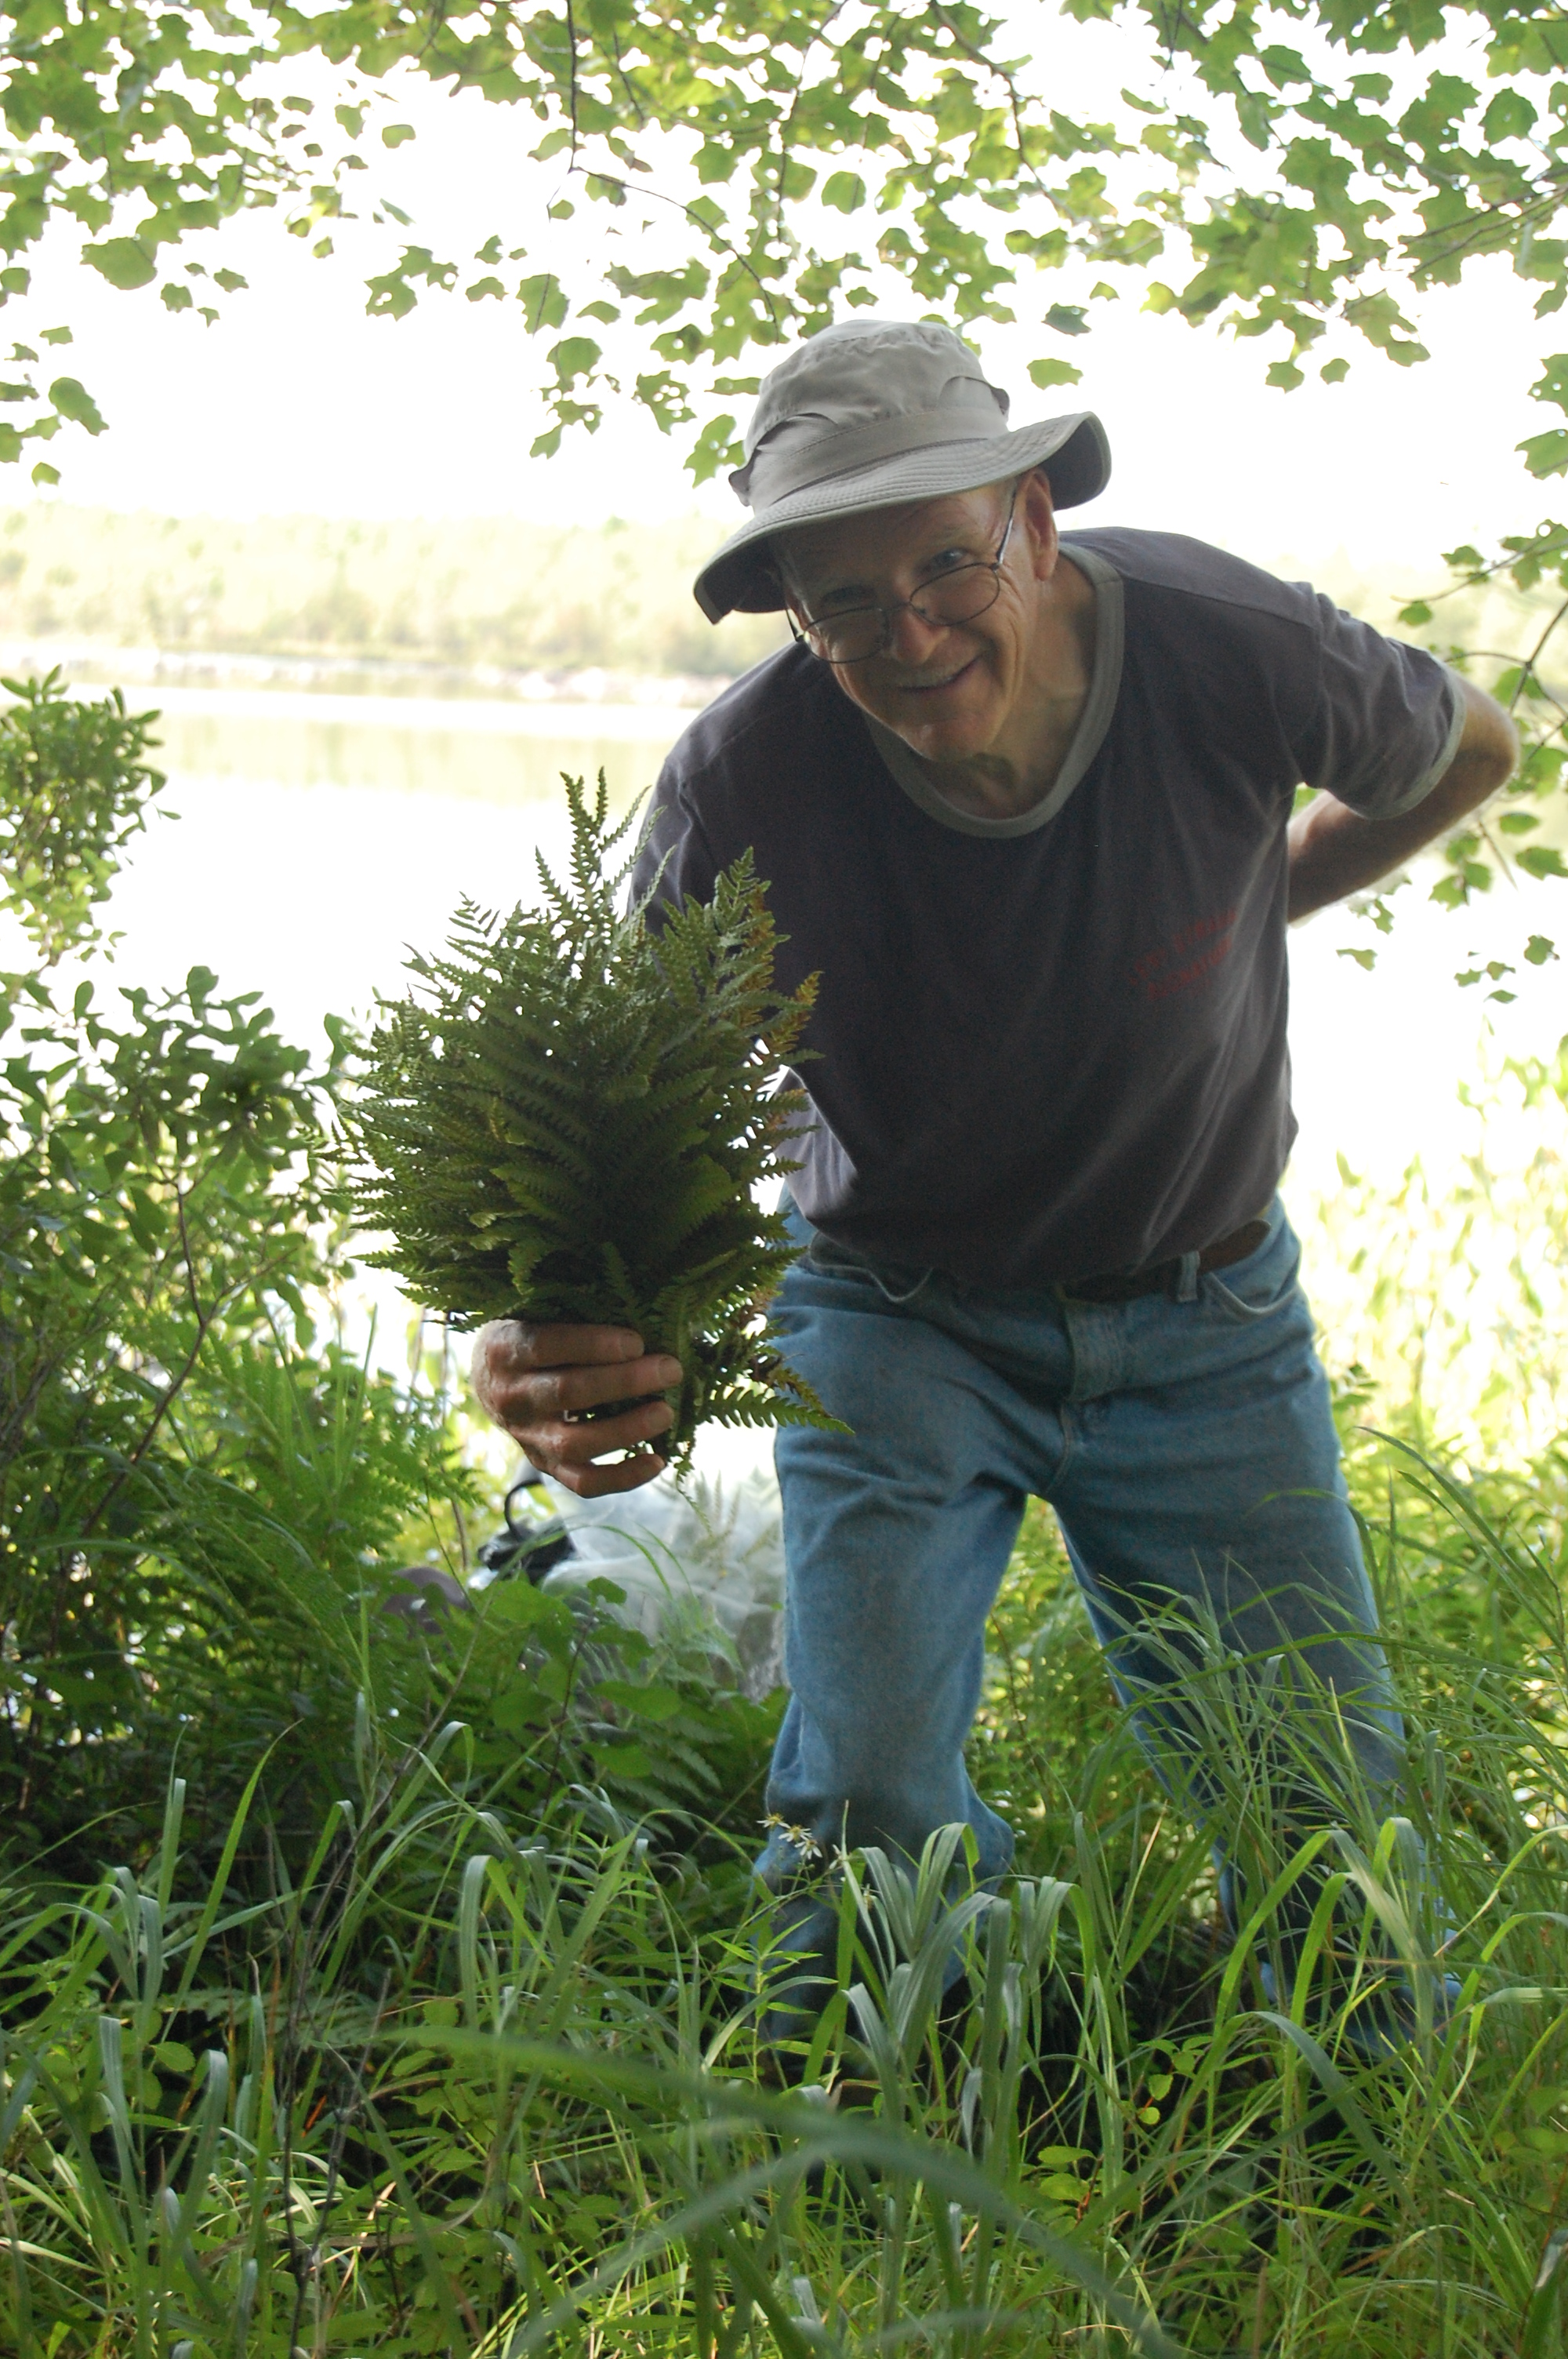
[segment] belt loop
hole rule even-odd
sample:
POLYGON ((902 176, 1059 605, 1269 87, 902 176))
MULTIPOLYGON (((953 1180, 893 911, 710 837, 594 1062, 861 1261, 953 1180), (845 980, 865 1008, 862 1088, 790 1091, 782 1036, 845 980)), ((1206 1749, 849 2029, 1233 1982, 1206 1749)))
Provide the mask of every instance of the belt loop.
POLYGON ((1197 1299, 1200 1255, 1196 1250, 1180 1256, 1173 1299, 1179 1304, 1192 1303, 1197 1299))

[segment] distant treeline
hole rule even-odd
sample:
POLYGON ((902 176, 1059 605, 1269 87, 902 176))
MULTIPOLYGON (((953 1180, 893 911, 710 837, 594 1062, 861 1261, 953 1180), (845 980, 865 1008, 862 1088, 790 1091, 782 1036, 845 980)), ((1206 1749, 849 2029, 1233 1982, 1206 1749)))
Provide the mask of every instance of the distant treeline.
POLYGON ((299 516, 261 519, 183 518, 40 503, 12 509, 0 519, 0 639, 84 639, 177 651, 311 657, 325 655, 563 673, 599 666, 621 673, 727 675, 741 671, 779 642, 780 625, 771 617, 733 618, 715 630, 701 615, 689 594, 692 576, 723 535, 699 516, 670 524, 551 528, 508 518, 361 522, 299 516))
MULTIPOLYGON (((0 642, 101 642, 123 648, 155 647, 169 655, 318 658, 563 675, 600 668, 619 675, 734 676, 783 640, 776 617, 734 617, 714 629, 690 597, 691 578, 723 536, 713 521, 695 516, 668 524, 550 527, 511 518, 362 522, 302 516, 252 519, 180 518, 39 502, 0 513, 0 642)), ((1311 566, 1288 556, 1271 561, 1287 579, 1310 571, 1320 588, 1372 623, 1429 644, 1499 650, 1522 648, 1535 639, 1552 603, 1542 590, 1525 597, 1502 584, 1443 601, 1423 629, 1397 624, 1401 601, 1443 587, 1440 561, 1356 565, 1341 551, 1311 566)))

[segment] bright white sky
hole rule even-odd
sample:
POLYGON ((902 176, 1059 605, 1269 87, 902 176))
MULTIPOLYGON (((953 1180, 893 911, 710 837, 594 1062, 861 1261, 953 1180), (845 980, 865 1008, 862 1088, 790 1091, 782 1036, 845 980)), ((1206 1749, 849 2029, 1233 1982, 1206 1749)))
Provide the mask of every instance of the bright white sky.
MULTIPOLYGON (((251 282, 210 331, 191 313, 170 318, 150 290, 120 294, 76 259, 79 236, 59 241, 35 276, 47 310, 76 326, 77 349, 59 359, 96 392, 112 430, 93 444, 72 429, 49 447, 70 500, 183 513, 515 514, 545 520, 660 517, 698 506, 722 520, 741 514, 721 483, 694 495, 673 443, 634 414, 611 419, 597 438, 571 437, 553 462, 527 459, 539 418, 527 389, 539 359, 513 306, 433 295, 401 322, 364 316, 362 276, 394 250, 378 242, 318 263, 276 216, 260 215, 189 245, 189 256, 240 268, 251 282)), ((1261 382, 1274 345, 1236 343, 1141 311, 1132 280, 1124 304, 1095 306, 1096 329, 1070 348, 1086 375, 1078 392, 1043 397, 1027 382, 1028 359, 1067 345, 1035 327, 987 331, 981 343, 989 372, 1014 394, 1014 422, 1082 402, 1106 419, 1117 461, 1110 491, 1081 518, 1190 531, 1271 563, 1290 557, 1308 566, 1343 549, 1358 569, 1401 563, 1425 587, 1441 548, 1532 525, 1566 495, 1530 483, 1513 445, 1552 422, 1525 394, 1560 326, 1531 320, 1531 291, 1492 263, 1421 311, 1431 363, 1402 372, 1357 342, 1347 383, 1281 395, 1261 382)), ((376 169, 358 185, 385 190, 416 218, 408 237, 465 259, 491 226, 527 228, 546 176, 524 158, 533 132, 520 114, 414 85, 394 112, 418 125, 418 138, 390 156, 367 134, 376 169)), ((1054 102, 1093 103, 1127 80, 1152 88, 1145 52, 1124 35, 1054 21, 1053 43, 1081 44, 1076 89, 1054 80, 1054 102)), ((1044 279, 1024 293, 1029 310, 1082 294, 1077 287, 1044 279)), ((603 235, 604 209, 589 206, 589 235, 603 235)))

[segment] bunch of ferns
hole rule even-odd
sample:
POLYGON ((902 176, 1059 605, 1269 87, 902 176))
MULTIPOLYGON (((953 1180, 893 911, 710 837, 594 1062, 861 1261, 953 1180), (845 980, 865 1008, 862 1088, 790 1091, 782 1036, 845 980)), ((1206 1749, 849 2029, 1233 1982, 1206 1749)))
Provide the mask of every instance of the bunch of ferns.
POLYGON ((796 1168, 784 1158, 803 1093, 775 1087, 811 1012, 816 978, 785 997, 773 984, 777 936, 749 853, 719 876, 709 904, 622 906, 635 851, 614 862, 633 817, 610 829, 603 773, 591 803, 581 780, 566 780, 572 833, 568 876, 560 883, 540 856, 541 903, 500 918, 462 904, 445 956, 413 957, 411 995, 384 1007, 352 1124, 363 1167, 356 1193, 360 1214, 395 1244, 369 1259, 397 1272, 414 1296, 464 1328, 498 1317, 633 1328, 650 1353, 670 1353, 684 1367, 674 1427, 658 1447, 681 1466, 697 1424, 829 1423, 809 1388, 780 1358, 762 1310, 794 1255, 780 1215, 759 1211, 754 1190, 796 1168))

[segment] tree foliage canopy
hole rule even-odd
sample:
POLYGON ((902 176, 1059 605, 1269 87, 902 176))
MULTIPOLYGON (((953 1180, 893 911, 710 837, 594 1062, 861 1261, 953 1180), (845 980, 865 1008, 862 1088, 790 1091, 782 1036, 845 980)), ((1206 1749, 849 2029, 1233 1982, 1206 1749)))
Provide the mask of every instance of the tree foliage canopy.
MULTIPOLYGON (((393 231, 407 218, 376 190, 385 156, 415 135, 392 114, 411 74, 517 109, 529 158, 557 170, 533 217, 502 222, 470 259, 406 243, 370 281, 370 309, 397 314, 434 287, 519 301, 544 346, 553 442, 564 424, 596 422, 608 380, 601 330, 628 330, 640 364, 625 387, 666 427, 693 425, 698 473, 725 462, 734 417, 714 405, 748 390, 747 362, 902 281, 916 303, 964 323, 1033 300, 1033 275, 1079 262, 1119 276, 1044 314, 1050 337, 1072 338, 1129 269, 1148 281, 1152 305, 1271 339, 1270 381, 1289 388, 1331 329, 1345 328, 1405 364, 1423 357, 1404 305, 1408 290, 1454 281, 1475 257, 1506 251, 1553 314, 1567 289, 1561 220, 1568 117, 1560 11, 1506 0, 1349 7, 1338 0, 1191 0, 1181 7, 1083 0, 995 16, 961 0, 916 6, 862 0, 567 0, 560 5, 488 5, 460 12, 365 0, 305 12, 278 0, 174 10, 36 0, 12 12, 1 101, 13 148, 5 170, 0 295, 26 295, 28 251, 61 213, 82 227, 84 258, 119 288, 158 287, 169 309, 212 308, 236 274, 173 268, 181 240, 248 207, 281 206, 289 230, 323 249, 357 191, 393 231), (1105 122, 1071 116, 1051 103, 1052 58, 1072 36, 1063 17, 1132 32, 1148 54, 1147 96, 1126 91, 1105 122), (583 201, 607 208, 600 269, 559 268, 553 234, 583 201), (293 60, 327 68, 303 97, 286 86, 293 60), (333 108, 319 94, 332 76, 353 91, 333 108), (651 241, 668 255, 665 267, 637 266, 651 241)), ((97 408, 73 378, 41 382, 37 347, 23 347, 9 399, 45 404, 1 438, 11 455, 70 418, 97 431, 97 408)), ((1527 447, 1537 473, 1568 468, 1568 427, 1549 427, 1527 447)), ((1568 408, 1568 355, 1547 356, 1536 390, 1548 406, 1568 408)), ((1071 381, 1074 365, 1053 350, 1036 369, 1042 383, 1071 381)))
MULTIPOLYGON (((518 306, 538 348, 546 455, 569 427, 597 428, 608 399, 636 402, 683 442, 697 480, 737 461, 737 420, 772 351, 864 305, 912 307, 966 327, 1021 317, 1041 321, 1037 386, 1076 383, 1077 342, 1105 303, 1124 298, 1260 342, 1267 381, 1288 392, 1313 372, 1336 383, 1368 344, 1404 367, 1423 360, 1411 299, 1487 257, 1507 256, 1549 321, 1568 298, 1568 42, 1559 8, 1538 0, 1393 0, 1375 5, 1314 0, 1076 0, 992 14, 961 0, 493 0, 464 10, 357 0, 308 11, 278 0, 160 11, 90 0, 27 0, 9 17, 0 100, 13 147, 0 173, 0 300, 26 321, 31 251, 54 223, 82 234, 82 257, 114 285, 213 320, 239 274, 180 258, 185 240, 251 208, 277 208, 288 231, 327 255, 339 221, 367 216, 387 241, 367 279, 368 310, 395 319, 438 294, 518 306), (438 252, 384 190, 392 156, 416 136, 406 97, 423 80, 513 112, 521 148, 514 204, 470 252, 438 252), (1095 115, 1054 103, 1058 62, 1079 63, 1113 34, 1141 71, 1095 115)), ((13 346, 0 459, 18 459, 69 422, 103 427, 92 394, 42 356, 70 327, 41 323, 13 346)), ((1531 725, 1514 815, 1523 836, 1561 772, 1563 712, 1533 658, 1504 683, 1531 725)), ((1453 552, 1460 580, 1568 581, 1568 529, 1550 519, 1494 549, 1453 552)), ((1537 477, 1568 473, 1568 353, 1544 351, 1532 386, 1544 422, 1520 447, 1537 477)), ((1444 886, 1460 907, 1512 858, 1504 833, 1465 835, 1444 886)), ((1559 874, 1559 855, 1538 848, 1523 865, 1559 874)))

